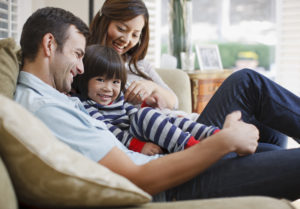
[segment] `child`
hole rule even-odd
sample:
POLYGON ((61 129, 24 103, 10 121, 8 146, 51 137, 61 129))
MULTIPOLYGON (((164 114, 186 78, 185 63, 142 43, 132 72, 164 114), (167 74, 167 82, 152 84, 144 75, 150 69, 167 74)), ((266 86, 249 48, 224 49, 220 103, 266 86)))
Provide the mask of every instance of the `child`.
MULTIPOLYGON (((180 117, 171 117, 162 113, 158 110, 151 107, 143 107, 146 103, 145 101, 140 110, 131 104, 124 101, 124 96, 121 90, 124 90, 126 82, 126 71, 121 57, 114 49, 98 45, 92 45, 87 47, 85 56, 83 61, 85 73, 74 78, 73 87, 78 94, 88 112, 91 116, 104 122, 112 133, 126 146, 131 150, 150 155, 157 154, 151 151, 153 146, 149 146, 149 141, 160 146, 169 152, 179 151, 189 147, 197 143, 201 140, 217 132, 219 129, 212 126, 206 126, 192 121, 186 118, 180 117)), ((159 98, 155 94, 148 99, 159 101, 159 98)))

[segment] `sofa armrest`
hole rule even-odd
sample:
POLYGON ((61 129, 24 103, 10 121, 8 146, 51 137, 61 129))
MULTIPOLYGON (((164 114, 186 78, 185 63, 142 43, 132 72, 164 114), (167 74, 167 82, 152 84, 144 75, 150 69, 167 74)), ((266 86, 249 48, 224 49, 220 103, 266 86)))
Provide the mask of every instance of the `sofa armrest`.
POLYGON ((181 70, 177 69, 155 69, 164 81, 174 92, 177 96, 179 101, 179 108, 177 109, 184 111, 188 113, 191 113, 192 104, 191 91, 190 79, 187 73, 181 70))

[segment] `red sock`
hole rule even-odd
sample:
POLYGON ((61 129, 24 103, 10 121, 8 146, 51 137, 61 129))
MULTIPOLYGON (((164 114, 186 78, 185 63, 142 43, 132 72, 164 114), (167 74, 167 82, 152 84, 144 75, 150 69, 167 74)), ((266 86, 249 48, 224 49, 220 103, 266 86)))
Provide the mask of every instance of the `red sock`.
POLYGON ((186 149, 200 142, 201 141, 196 140, 193 136, 191 136, 185 146, 185 150, 186 149))

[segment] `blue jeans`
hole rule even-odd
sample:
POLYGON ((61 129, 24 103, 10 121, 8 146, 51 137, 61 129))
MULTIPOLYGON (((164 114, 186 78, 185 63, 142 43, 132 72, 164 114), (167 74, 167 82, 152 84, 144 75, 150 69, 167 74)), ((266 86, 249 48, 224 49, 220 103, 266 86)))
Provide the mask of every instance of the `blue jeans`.
POLYGON ((209 198, 218 197, 227 197, 253 195, 257 195, 270 196, 278 198, 285 198, 290 200, 294 200, 300 198, 300 165, 299 161, 300 157, 300 148, 296 149, 283 149, 261 152, 242 157, 237 157, 233 156, 225 157, 217 162, 204 172, 187 182, 181 185, 166 191, 166 200, 169 201, 176 199, 177 200, 183 200, 209 198))
POLYGON ((243 121, 256 125, 260 132, 260 142, 270 143, 285 147, 287 142, 287 136, 299 138, 300 136, 300 130, 299 126, 300 122, 300 98, 281 86, 262 75, 252 70, 244 69, 234 73, 225 80, 214 95, 204 110, 199 117, 197 121, 204 124, 222 127, 226 115, 235 110, 241 110, 243 121))
POLYGON ((284 146, 286 135, 293 137, 300 137, 300 98, 269 79, 251 70, 245 69, 233 74, 225 81, 215 94, 198 119, 198 122, 208 125, 213 125, 221 127, 227 114, 235 110, 240 110, 244 121, 255 124, 260 131, 260 141, 265 143, 260 143, 256 153, 251 155, 240 157, 234 153, 230 153, 224 157, 205 171, 188 182, 166 191, 166 199, 169 200, 175 199, 180 200, 251 195, 263 195, 281 198, 286 198, 292 200, 300 198, 300 149, 293 149, 285 150, 279 146, 284 146))

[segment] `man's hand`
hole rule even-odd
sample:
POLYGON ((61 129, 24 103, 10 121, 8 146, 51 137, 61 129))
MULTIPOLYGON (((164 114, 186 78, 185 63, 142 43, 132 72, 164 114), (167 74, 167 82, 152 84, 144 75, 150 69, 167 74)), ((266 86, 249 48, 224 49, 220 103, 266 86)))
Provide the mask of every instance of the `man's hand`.
POLYGON ((254 153, 257 147, 258 143, 259 135, 259 131, 254 125, 245 123, 241 119, 241 113, 240 111, 236 111, 226 116, 222 131, 226 132, 227 135, 226 140, 232 145, 235 152, 239 155, 245 155, 254 153))
POLYGON ((144 146, 141 151, 142 154, 149 155, 149 156, 157 154, 162 154, 163 152, 163 151, 160 146, 157 145, 153 143, 149 142, 147 142, 144 146))

